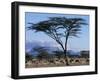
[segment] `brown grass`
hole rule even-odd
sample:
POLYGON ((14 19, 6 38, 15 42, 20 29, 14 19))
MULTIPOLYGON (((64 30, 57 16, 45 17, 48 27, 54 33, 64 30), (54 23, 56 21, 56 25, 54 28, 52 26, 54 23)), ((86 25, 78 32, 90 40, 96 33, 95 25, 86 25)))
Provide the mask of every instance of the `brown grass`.
MULTIPOLYGON (((62 57, 61 59, 55 58, 55 59, 48 61, 44 59, 42 60, 34 59, 30 60, 25 63, 25 68, 31 68, 44 67, 53 67, 66 66, 66 63, 64 59, 62 57)), ((89 58, 68 58, 68 61, 69 65, 67 66, 78 66, 85 65, 89 65, 89 58)))

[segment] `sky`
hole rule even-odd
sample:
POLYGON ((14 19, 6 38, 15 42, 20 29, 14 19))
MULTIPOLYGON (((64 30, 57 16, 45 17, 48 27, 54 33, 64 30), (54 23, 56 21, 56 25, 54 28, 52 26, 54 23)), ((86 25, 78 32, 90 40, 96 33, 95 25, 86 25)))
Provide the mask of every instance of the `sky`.
MULTIPOLYGON (((48 20, 49 17, 59 17, 74 18, 82 18, 86 20, 86 23, 90 24, 89 23, 89 16, 87 15, 82 15, 76 14, 78 15, 72 14, 60 14, 56 13, 58 14, 54 13, 43 13, 29 12, 25 12, 25 24, 26 32, 25 30, 26 38, 26 43, 29 42, 35 42, 37 41, 43 44, 51 44, 53 46, 57 47, 61 48, 60 47, 53 39, 49 37, 45 34, 43 32, 35 33, 35 32, 31 30, 27 30, 27 26, 28 27, 31 25, 29 24, 27 23, 34 23, 34 24, 39 22, 41 21, 48 20)), ((79 34, 79 38, 73 37, 68 39, 68 48, 66 49, 71 50, 78 51, 85 50, 89 50, 89 25, 84 25, 86 26, 82 26, 81 30, 82 28, 81 34, 79 34)))

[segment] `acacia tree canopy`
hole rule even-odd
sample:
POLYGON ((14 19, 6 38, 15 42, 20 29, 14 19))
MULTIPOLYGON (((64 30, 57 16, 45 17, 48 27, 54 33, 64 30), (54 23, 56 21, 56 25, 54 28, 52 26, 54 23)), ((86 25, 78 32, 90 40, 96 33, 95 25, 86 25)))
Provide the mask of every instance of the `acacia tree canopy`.
POLYGON ((49 19, 47 20, 36 23, 28 23, 32 25, 31 26, 27 28, 30 30, 34 30, 36 32, 43 32, 50 37, 56 41, 62 48, 64 52, 66 58, 67 48, 67 42, 69 37, 74 37, 72 36, 77 37, 78 37, 78 33, 79 35, 81 30, 82 25, 87 25, 87 23, 85 23, 85 20, 81 18, 73 18, 59 17, 49 17, 49 19), (66 39, 65 40, 65 42, 63 42, 62 38, 66 39))
POLYGON ((73 37, 71 36, 78 37, 78 33, 79 35, 81 30, 82 25, 87 25, 85 22, 85 20, 81 18, 73 18, 59 17, 50 17, 48 20, 42 21, 38 23, 33 24, 35 23, 28 23, 32 25, 31 26, 27 28, 31 29, 29 30, 34 30, 36 32, 43 32, 47 35, 52 38, 59 44, 60 44, 63 50, 65 49, 65 46, 62 45, 64 45, 61 38, 64 38, 62 37, 67 38, 65 40, 65 44, 68 38, 69 37, 73 37))

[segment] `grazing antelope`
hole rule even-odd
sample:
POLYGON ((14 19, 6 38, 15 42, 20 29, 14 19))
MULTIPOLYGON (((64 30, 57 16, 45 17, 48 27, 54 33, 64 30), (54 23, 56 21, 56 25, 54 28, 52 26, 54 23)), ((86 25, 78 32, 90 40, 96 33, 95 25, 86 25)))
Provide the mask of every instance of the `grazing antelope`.
POLYGON ((78 59, 75 60, 76 63, 80 63, 80 60, 78 59))

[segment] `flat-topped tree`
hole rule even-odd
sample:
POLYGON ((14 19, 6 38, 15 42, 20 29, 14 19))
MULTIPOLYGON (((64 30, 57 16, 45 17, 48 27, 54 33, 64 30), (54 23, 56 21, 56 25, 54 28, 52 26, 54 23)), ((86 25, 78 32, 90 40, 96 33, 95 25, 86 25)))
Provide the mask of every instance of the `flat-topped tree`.
POLYGON ((72 36, 77 37, 78 37, 78 33, 79 35, 81 30, 82 25, 87 25, 85 22, 85 20, 81 18, 73 18, 59 17, 49 17, 49 19, 47 20, 36 23, 28 23, 32 25, 31 26, 27 28, 31 29, 29 30, 34 30, 36 32, 43 32, 44 33, 56 41, 61 47, 64 53, 65 57, 66 65, 69 65, 68 61, 68 57, 66 53, 67 53, 67 44, 69 36, 70 37, 74 37, 72 36))

